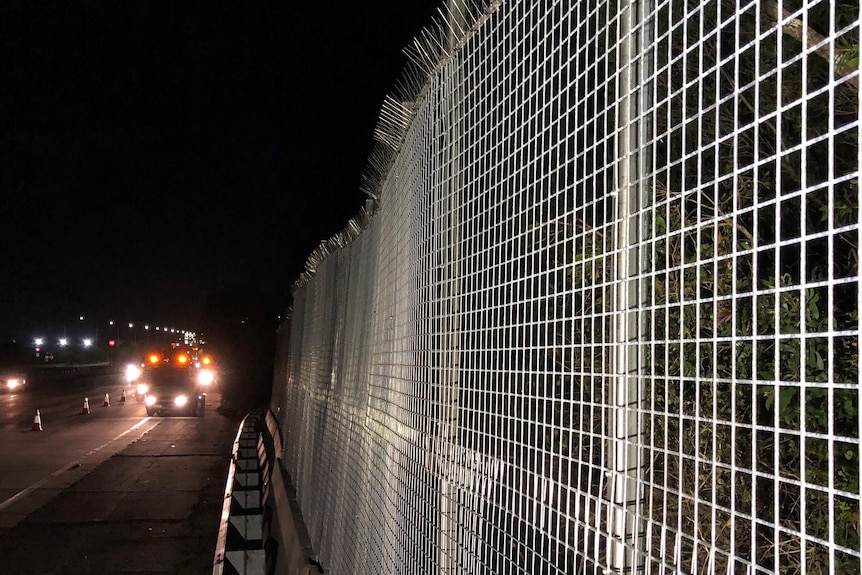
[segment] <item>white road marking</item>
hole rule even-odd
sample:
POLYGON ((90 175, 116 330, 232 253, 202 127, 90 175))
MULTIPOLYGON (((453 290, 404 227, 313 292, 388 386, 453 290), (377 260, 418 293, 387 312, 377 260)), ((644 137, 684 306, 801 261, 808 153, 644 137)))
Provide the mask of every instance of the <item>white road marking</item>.
MULTIPOLYGON (((140 428, 153 418, 146 417, 128 429, 101 445, 93 449, 80 458, 65 465, 48 476, 38 481, 22 490, 0 504, 0 511, 11 505, 16 501, 29 493, 38 489, 50 480, 59 476, 71 469, 79 467, 85 459, 97 453, 112 443, 120 439, 130 433, 140 428)), ((159 420, 150 427, 140 434, 142 436, 160 424, 159 420)))

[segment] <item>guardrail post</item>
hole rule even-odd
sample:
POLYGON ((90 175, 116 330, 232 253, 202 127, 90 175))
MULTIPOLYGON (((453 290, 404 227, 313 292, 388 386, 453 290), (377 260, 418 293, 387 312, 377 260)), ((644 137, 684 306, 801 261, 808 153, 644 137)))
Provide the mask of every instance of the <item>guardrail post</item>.
POLYGON ((243 426, 234 458, 235 471, 232 489, 225 556, 225 562, 239 575, 265 573, 266 558, 263 543, 263 510, 261 492, 262 481, 258 448, 259 434, 257 429, 258 417, 248 418, 243 426))
POLYGON ((277 573, 288 575, 306 575, 325 572, 314 554, 289 478, 278 460, 283 449, 280 431, 272 413, 267 410, 265 414, 253 413, 246 416, 234 442, 214 563, 213 575, 259 575, 277 573))

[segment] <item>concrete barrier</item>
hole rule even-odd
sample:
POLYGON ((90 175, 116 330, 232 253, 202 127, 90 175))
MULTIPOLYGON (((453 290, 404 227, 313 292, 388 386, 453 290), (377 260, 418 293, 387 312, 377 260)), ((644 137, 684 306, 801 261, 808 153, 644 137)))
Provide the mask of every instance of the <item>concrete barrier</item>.
POLYGON ((118 373, 113 368, 109 362, 96 362, 85 364, 55 363, 45 364, 34 364, 25 366, 22 368, 27 374, 28 380, 35 383, 63 382, 75 378, 86 376, 106 375, 114 373, 118 373))
POLYGON ((249 413, 242 421, 233 446, 213 567, 213 575, 308 575, 325 572, 314 556, 289 477, 281 464, 282 442, 280 428, 269 410, 249 413))

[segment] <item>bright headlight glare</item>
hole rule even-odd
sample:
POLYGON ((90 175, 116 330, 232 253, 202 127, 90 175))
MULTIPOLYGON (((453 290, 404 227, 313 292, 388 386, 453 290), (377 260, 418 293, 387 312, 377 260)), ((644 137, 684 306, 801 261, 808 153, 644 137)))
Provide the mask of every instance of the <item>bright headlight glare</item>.
POLYGON ((145 403, 147 406, 151 406, 155 404, 157 399, 153 396, 147 396, 145 399, 145 403))
POLYGON ((125 373, 127 381, 132 382, 136 380, 141 374, 141 370, 136 366, 131 364, 126 367, 125 373))
POLYGON ((183 407, 188 402, 188 398, 184 395, 180 395, 175 398, 174 402, 177 407, 183 407))
POLYGON ((148 389, 148 385, 143 383, 139 383, 137 386, 137 393, 142 395, 147 393, 148 389))
POLYGON ((6 383, 8 389, 13 389, 17 388, 20 384, 19 380, 15 378, 11 378, 13 379, 8 379, 6 383))
POLYGON ((202 385, 209 385, 214 379, 214 375, 211 371, 207 370, 201 370, 198 375, 198 382, 202 385))

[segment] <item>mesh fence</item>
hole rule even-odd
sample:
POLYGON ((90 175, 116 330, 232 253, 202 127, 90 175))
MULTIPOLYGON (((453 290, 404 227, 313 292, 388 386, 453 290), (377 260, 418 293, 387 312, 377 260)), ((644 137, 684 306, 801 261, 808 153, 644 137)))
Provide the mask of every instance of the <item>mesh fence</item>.
POLYGON ((295 287, 292 316, 280 333, 280 357, 272 398, 285 434, 285 458, 317 553, 328 573, 549 574, 611 572, 682 573, 860 573, 859 324, 859 1, 535 1, 450 6, 435 33, 418 37, 414 54, 441 49, 424 64, 422 87, 414 101, 400 103, 410 116, 398 138, 379 134, 394 151, 376 192, 374 214, 339 247, 333 247, 295 287))

